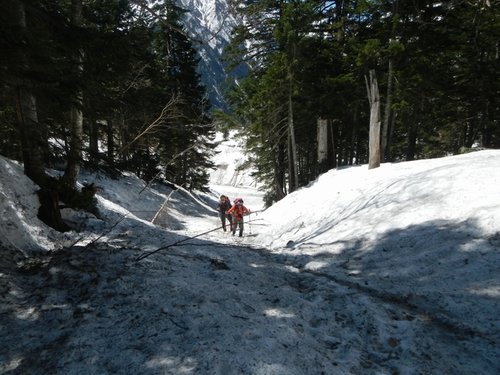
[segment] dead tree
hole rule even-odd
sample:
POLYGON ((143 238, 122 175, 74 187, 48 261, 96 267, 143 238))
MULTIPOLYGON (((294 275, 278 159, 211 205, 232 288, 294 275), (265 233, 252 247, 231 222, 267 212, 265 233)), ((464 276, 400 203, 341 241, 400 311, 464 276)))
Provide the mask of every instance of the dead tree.
POLYGON ((67 224, 62 219, 60 210, 58 193, 54 190, 46 189, 42 189, 38 191, 39 200, 41 205, 40 206, 37 217, 46 224, 56 230, 60 232, 65 232, 70 230, 67 224))
POLYGON ((380 165, 380 129, 381 125, 380 114, 380 99, 378 85, 374 70, 369 70, 369 80, 365 75, 365 78, 370 106, 370 120, 369 143, 369 169, 378 168, 380 165))

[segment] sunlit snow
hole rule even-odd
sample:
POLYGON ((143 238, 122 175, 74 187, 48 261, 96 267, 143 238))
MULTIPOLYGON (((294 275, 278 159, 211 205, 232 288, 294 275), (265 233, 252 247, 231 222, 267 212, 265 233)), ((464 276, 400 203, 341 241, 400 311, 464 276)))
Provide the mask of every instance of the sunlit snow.
POLYGON ((248 172, 235 168, 245 162, 236 139, 220 142, 210 194, 193 193, 159 184, 149 184, 128 173, 116 181, 101 175, 81 173, 80 183, 94 182, 102 188, 97 195, 101 218, 63 208, 63 217, 75 230, 62 234, 51 229, 37 219, 37 187, 23 175, 22 165, 0 156, 0 373, 11 374, 399 374, 500 374, 500 151, 488 150, 445 158, 389 164, 368 171, 367 165, 331 170, 263 212, 262 194, 248 172), (215 207, 220 194, 243 198, 249 210, 242 239, 222 231, 215 207))

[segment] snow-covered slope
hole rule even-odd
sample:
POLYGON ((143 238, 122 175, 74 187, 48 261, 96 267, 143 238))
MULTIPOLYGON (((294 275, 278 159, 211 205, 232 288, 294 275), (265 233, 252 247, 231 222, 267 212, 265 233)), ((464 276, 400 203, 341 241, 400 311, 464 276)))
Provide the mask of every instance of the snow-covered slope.
MULTIPOLYGON (((222 231, 214 207, 219 193, 193 194, 161 185, 149 185, 130 174, 117 181, 93 174, 82 174, 80 183, 94 181, 103 188, 97 193, 102 220, 64 209, 66 217, 77 230, 61 235, 37 220, 36 186, 25 177, 19 165, 0 156, 0 373, 11 374, 213 374, 356 374, 497 375, 500 367, 500 216, 500 151, 492 150, 445 158, 384 165, 374 171, 362 166, 330 171, 262 213, 250 204, 243 239, 222 231), (163 204, 159 221, 152 222, 163 204)), ((221 147, 218 164, 228 163, 226 171, 240 158, 236 147, 229 152, 231 141, 221 147)), ((236 188, 245 197, 248 183, 243 179, 239 185, 219 185, 222 190, 236 188)), ((225 184, 234 173, 214 175, 214 179, 225 184)))
POLYGON ((215 150, 217 154, 214 158, 217 169, 211 172, 210 179, 210 185, 212 190, 219 196, 222 194, 229 196, 231 200, 240 196, 254 211, 262 210, 264 206, 263 197, 263 192, 259 190, 259 185, 252 177, 253 168, 249 163, 247 157, 242 151, 241 139, 238 138, 236 132, 230 132, 229 137, 225 140, 220 132, 215 141, 219 144, 215 150))
POLYGON ((422 160, 392 164, 382 164, 380 168, 367 171, 365 165, 328 171, 308 186, 289 195, 266 211, 266 218, 273 223, 272 233, 266 233, 265 245, 274 248, 287 247, 317 249, 326 244, 337 244, 339 251, 349 246, 358 247, 356 243, 362 236, 364 242, 376 244, 383 240, 390 234, 393 239, 398 232, 403 236, 410 231, 429 229, 458 231, 468 233, 479 229, 481 238, 489 238, 499 230, 500 216, 500 174, 496 164, 500 151, 492 150, 436 159, 422 160), (297 220, 301 224, 297 230, 297 220))

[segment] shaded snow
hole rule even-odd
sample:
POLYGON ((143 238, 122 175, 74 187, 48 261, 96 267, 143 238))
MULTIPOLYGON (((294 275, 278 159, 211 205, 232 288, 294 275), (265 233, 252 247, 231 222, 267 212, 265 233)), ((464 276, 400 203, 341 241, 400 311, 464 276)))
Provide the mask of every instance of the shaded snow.
POLYGON ((373 171, 364 166, 332 170, 262 213, 261 194, 249 179, 233 167, 243 158, 233 140, 220 143, 219 169, 212 174, 213 193, 195 194, 157 184, 149 186, 131 174, 115 181, 102 176, 81 174, 81 182, 93 181, 104 189, 97 193, 101 218, 66 209, 62 215, 76 230, 61 235, 38 221, 36 187, 26 178, 18 164, 0 156, 0 241, 0 373, 17 374, 410 374, 499 374, 500 364, 500 192, 500 151, 481 151, 454 157, 383 165, 373 171), (221 231, 215 208, 219 194, 242 197, 253 212, 248 216, 243 239, 221 231), (232 184, 236 173, 242 179, 232 184))

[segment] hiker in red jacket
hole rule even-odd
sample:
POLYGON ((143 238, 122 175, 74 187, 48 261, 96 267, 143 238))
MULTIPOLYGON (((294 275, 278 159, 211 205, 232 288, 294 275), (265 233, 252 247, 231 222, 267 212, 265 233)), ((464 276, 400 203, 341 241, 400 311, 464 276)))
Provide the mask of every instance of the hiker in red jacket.
POLYGON ((245 212, 250 214, 250 210, 243 205, 243 199, 239 198, 234 200, 234 204, 225 214, 233 214, 233 222, 232 233, 234 237, 237 228, 239 225, 239 237, 241 237, 243 232, 244 224, 243 216, 245 212))

